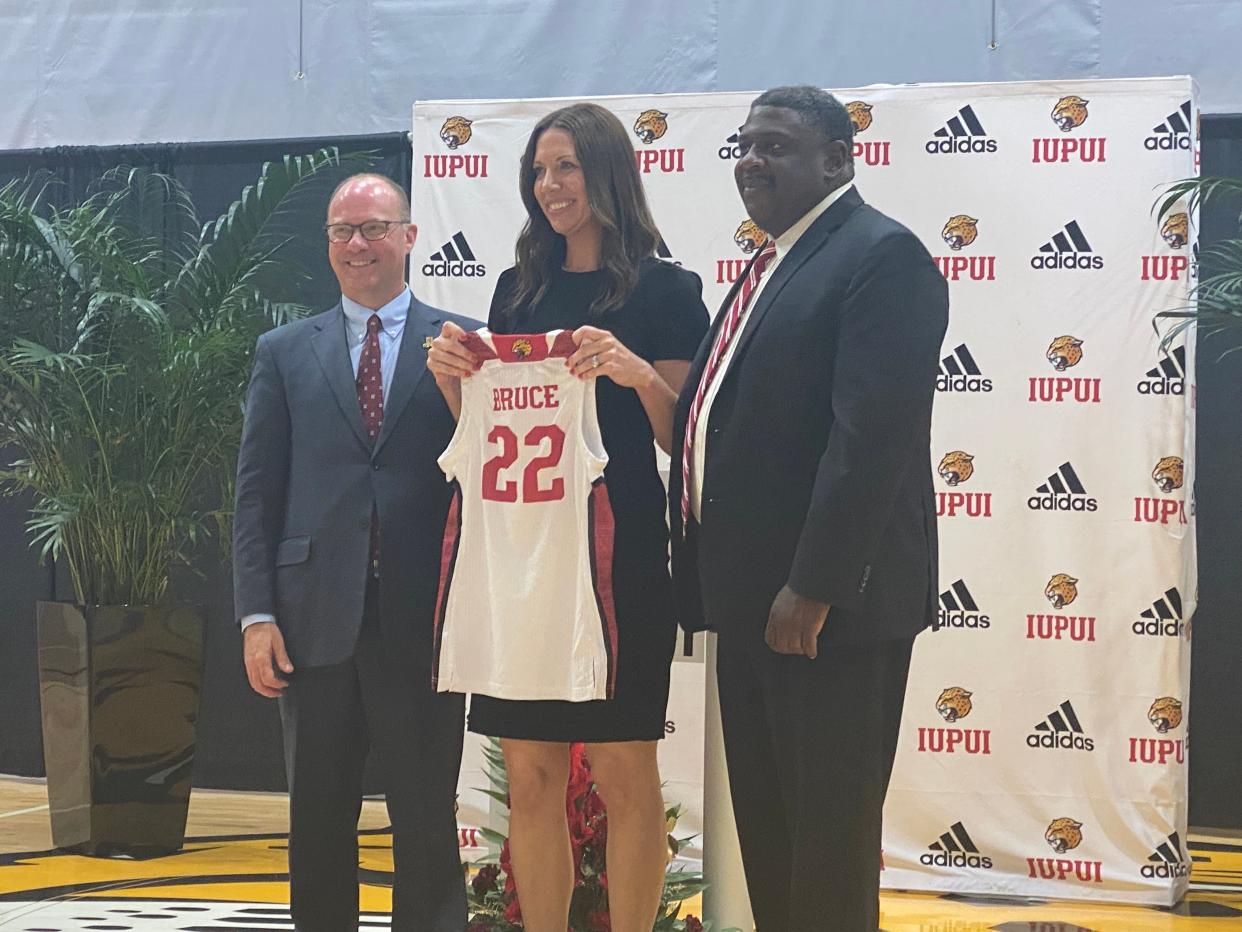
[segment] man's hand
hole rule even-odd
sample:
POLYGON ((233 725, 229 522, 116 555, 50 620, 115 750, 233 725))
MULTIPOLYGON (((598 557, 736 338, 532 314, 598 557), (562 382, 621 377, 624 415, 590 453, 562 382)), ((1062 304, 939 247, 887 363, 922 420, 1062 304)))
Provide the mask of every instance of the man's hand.
POLYGON ((826 603, 815 601, 799 595, 785 585, 774 599, 765 632, 765 642, 774 651, 784 654, 801 654, 813 659, 817 656, 817 639, 825 624, 830 606, 826 603))
POLYGON ((243 632, 245 668, 250 685, 259 695, 269 698, 279 698, 289 683, 277 671, 287 674, 292 673, 294 668, 287 654, 281 632, 275 622, 257 622, 247 626, 243 632))

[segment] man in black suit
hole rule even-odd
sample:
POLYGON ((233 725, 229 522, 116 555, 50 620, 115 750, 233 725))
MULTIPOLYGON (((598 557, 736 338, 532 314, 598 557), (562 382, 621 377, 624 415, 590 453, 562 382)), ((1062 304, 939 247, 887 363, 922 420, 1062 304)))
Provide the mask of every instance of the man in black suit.
POLYGON ((873 932, 877 928, 882 808, 895 752, 913 637, 935 616, 937 575, 936 521, 929 447, 932 403, 940 347, 947 323, 947 286, 920 241, 908 229, 865 204, 853 186, 852 123, 840 101, 813 87, 768 90, 754 101, 740 135, 735 177, 744 205, 769 238, 732 290, 690 371, 676 413, 670 495, 674 577, 683 627, 718 631, 718 677, 728 771, 752 908, 759 932, 873 932))
POLYGON ((436 462, 456 424, 425 365, 425 343, 449 319, 470 330, 478 323, 431 308, 412 296, 404 281, 405 265, 417 234, 404 191, 383 176, 359 175, 342 182, 330 201, 326 226, 329 260, 341 287, 342 301, 330 311, 276 328, 257 341, 237 476, 234 561, 235 609, 243 630, 246 671, 253 689, 280 702, 290 794, 291 911, 297 930, 331 932, 358 928, 357 820, 360 815, 363 765, 369 746, 377 750, 394 836, 393 930, 460 932, 467 918, 454 812, 455 789, 462 749, 463 696, 433 692, 431 681, 432 628, 442 539, 451 492, 436 462))

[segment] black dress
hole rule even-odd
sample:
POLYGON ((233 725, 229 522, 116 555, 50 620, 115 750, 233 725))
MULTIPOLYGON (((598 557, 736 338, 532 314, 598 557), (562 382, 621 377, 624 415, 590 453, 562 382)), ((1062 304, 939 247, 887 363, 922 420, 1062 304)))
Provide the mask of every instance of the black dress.
MULTIPOLYGON (((609 457, 604 473, 614 516, 613 588, 618 632, 615 693, 613 699, 582 702, 505 700, 481 695, 472 695, 469 729, 475 733, 519 739, 592 743, 663 738, 671 663, 676 640, 669 573, 665 490, 657 469, 651 425, 636 392, 600 376, 596 389, 597 409, 603 442, 609 457)), ((603 272, 557 272, 538 306, 507 310, 517 280, 513 268, 501 274, 493 299, 487 327, 498 333, 537 333, 590 325, 611 331, 626 347, 645 360, 692 360, 708 327, 708 315, 701 298, 700 277, 669 263, 650 258, 641 264, 639 284, 623 306, 602 316, 590 313, 590 305, 604 286, 603 272)))

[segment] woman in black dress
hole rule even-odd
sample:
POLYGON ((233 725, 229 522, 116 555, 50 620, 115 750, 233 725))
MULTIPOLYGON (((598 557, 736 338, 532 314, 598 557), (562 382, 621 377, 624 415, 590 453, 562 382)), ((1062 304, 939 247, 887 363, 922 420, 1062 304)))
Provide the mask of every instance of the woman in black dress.
MULTIPOLYGON (((657 912, 667 859, 665 819, 656 759, 656 741, 663 736, 671 663, 676 637, 667 560, 666 500, 652 441, 669 450, 675 401, 709 321, 698 276, 654 257, 661 238, 649 213, 629 137, 619 120, 602 106, 583 103, 557 110, 542 119, 532 133, 521 162, 520 191, 529 217, 516 245, 517 265, 500 275, 489 315, 489 330, 504 333, 533 333, 569 328, 577 348, 567 363, 579 377, 596 379, 597 410, 608 461, 604 472, 615 520, 613 582, 618 631, 617 681, 613 699, 581 702, 505 700, 476 694, 472 697, 469 729, 501 738, 510 786, 510 850, 527 932, 564 932, 574 877, 565 806, 570 742, 585 742, 594 777, 608 810, 607 856, 611 926, 614 932, 650 932, 657 912)), ((430 347, 428 364, 455 415, 461 410, 460 379, 471 376, 477 360, 459 343, 464 333, 450 322, 430 347)))

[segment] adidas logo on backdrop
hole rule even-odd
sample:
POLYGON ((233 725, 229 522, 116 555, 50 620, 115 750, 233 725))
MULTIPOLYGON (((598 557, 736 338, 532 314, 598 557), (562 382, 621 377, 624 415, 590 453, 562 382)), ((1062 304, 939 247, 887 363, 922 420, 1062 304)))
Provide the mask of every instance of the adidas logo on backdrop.
POLYGON ((1083 728, 1070 701, 1066 700, 1055 710, 1035 726, 1033 732, 1027 737, 1026 742, 1029 747, 1037 749, 1071 749, 1089 751, 1094 751, 1094 742, 1092 738, 1085 736, 1083 728))
POLYGON ((1098 505, 1097 499, 1088 495, 1084 486, 1071 463, 1067 462, 1061 465, 1056 472, 1049 476, 1047 481, 1036 488, 1035 494, 1028 498, 1028 506, 1031 510, 1042 511, 1096 512, 1098 505))
POLYGON ((465 237, 463 232, 459 231, 437 251, 430 256, 428 261, 422 267, 422 275, 429 277, 481 277, 486 275, 486 269, 483 263, 478 262, 465 237))
POLYGON ((996 141, 988 137, 971 104, 962 108, 941 127, 934 132, 933 137, 925 145, 926 152, 930 154, 973 154, 994 153, 998 150, 996 141))
POLYGON ((977 393, 992 392, 993 386, 991 379, 985 378, 967 346, 963 343, 957 346, 951 354, 942 359, 936 383, 936 391, 941 392, 954 392, 977 393))
POLYGON ((981 611, 963 579, 959 579, 939 596, 939 609, 936 630, 947 628, 970 628, 985 629, 990 627, 990 617, 981 611))
POLYGON ((963 823, 959 821, 955 823, 933 843, 928 847, 928 851, 920 856, 920 861, 923 865, 956 868, 992 869, 993 865, 992 859, 984 855, 973 841, 963 823))
POLYGON ((1101 269, 1105 266, 1103 258, 1094 252, 1076 220, 1072 220, 1046 243, 1041 246, 1037 254, 1030 259, 1031 268, 1042 270, 1054 270, 1059 269, 1078 270, 1101 269))

